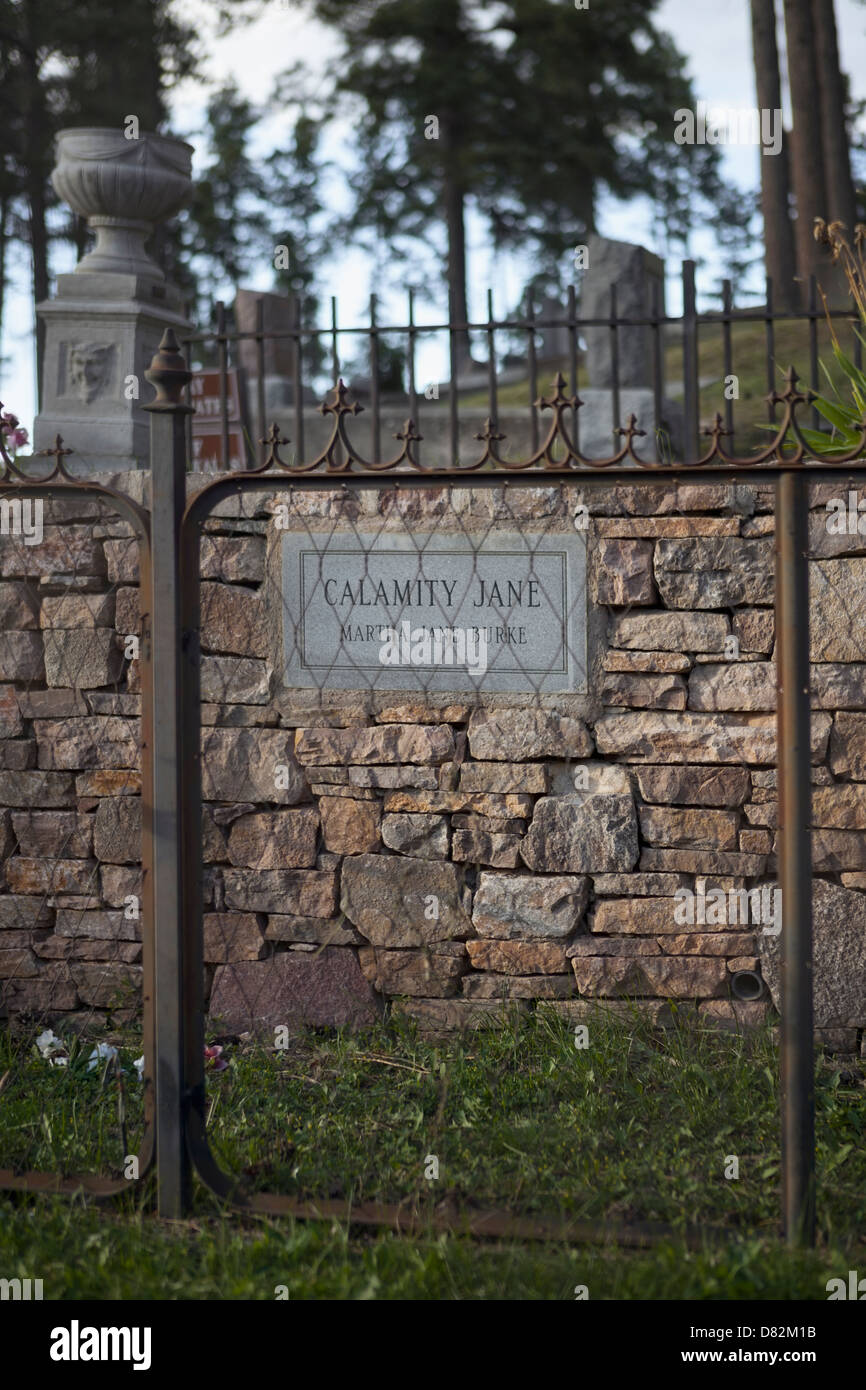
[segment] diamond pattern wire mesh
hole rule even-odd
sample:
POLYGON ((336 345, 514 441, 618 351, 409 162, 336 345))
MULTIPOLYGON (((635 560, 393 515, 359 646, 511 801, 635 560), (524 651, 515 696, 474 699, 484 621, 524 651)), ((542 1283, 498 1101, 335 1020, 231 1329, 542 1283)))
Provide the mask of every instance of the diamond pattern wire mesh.
MULTIPOLYGON (((582 541, 585 503, 581 484, 545 486, 543 478, 494 488, 459 486, 408 489, 364 479, 326 491, 292 488, 276 479, 274 494, 248 494, 221 505, 203 528, 204 588, 212 577, 209 546, 257 533, 263 538, 260 586, 234 572, 235 583, 257 596, 278 622, 242 651, 258 657, 219 654, 220 636, 202 619, 203 748, 206 862, 218 852, 231 869, 210 863, 213 910, 205 909, 205 969, 211 997, 210 1040, 231 1054, 237 1041, 247 1042, 255 1019, 269 1054, 256 1060, 256 1087, 286 1094, 279 1121, 262 1117, 246 1097, 251 1083, 242 1048, 228 1074, 212 1079, 209 1136, 224 1171, 243 1175, 250 1188, 313 1200, 351 1193, 359 1200, 413 1202, 420 1196, 417 1163, 398 1174, 377 1158, 376 1124, 354 1154, 347 1146, 347 1127, 338 1116, 317 1116, 307 1088, 324 1084, 314 1037, 297 1032, 304 1012, 305 962, 327 960, 330 947, 370 947, 324 884, 305 898, 299 880, 332 874, 342 851, 316 835, 317 814, 344 801, 371 810, 365 820, 369 842, 356 842, 349 855, 373 851, 387 865, 407 903, 424 895, 409 873, 426 853, 430 870, 445 869, 460 826, 482 809, 515 844, 527 827, 535 797, 519 792, 484 798, 460 788, 468 718, 485 700, 496 665, 464 682, 442 680, 444 667, 413 667, 404 689, 393 689, 395 667, 360 660, 340 621, 329 627, 330 662, 301 666, 308 648, 303 624, 322 612, 328 578, 375 587, 382 575, 376 560, 385 542, 400 544, 408 578, 424 581, 441 573, 441 553, 431 541, 446 539, 466 548, 469 576, 456 575, 463 591, 478 582, 491 542, 504 533, 523 539, 524 554, 513 562, 512 579, 535 574, 542 614, 559 624, 577 688, 586 672, 586 650, 572 641, 569 620, 583 595, 572 591, 564 614, 560 595, 538 567, 542 541, 582 541), (262 658, 271 653, 277 690, 287 661, 303 670, 309 685, 276 695, 282 727, 262 727, 264 703, 247 707, 242 743, 257 784, 232 805, 216 796, 213 770, 221 755, 208 730, 230 718, 232 662, 262 658), (327 747, 305 763, 280 791, 262 795, 262 779, 280 758, 291 761, 294 728, 320 729, 326 737, 384 721, 385 726, 439 719, 455 725, 454 746, 443 743, 425 765, 411 765, 395 733, 391 763, 357 752, 348 768, 327 747), (439 841, 395 853, 381 839, 380 803, 444 822, 439 841), (307 550, 313 580, 301 597, 297 556, 286 573, 279 562, 285 538, 296 538, 307 550), (312 1122, 318 1159, 329 1153, 330 1185, 311 1185, 304 1171, 312 1122), (309 820, 288 853, 278 820, 286 815, 309 820), (261 962, 286 962, 278 995, 261 962), (288 1026, 291 1044, 282 1052, 273 1039, 281 1025, 288 1026), (349 576, 344 550, 353 544, 362 555, 349 576), (214 823, 228 835, 225 850, 214 849, 214 823), (238 1107, 243 1111, 244 1142, 237 1141, 238 1107), (351 684, 351 691, 335 689, 335 675, 351 684), (221 659, 223 684, 217 687, 216 661, 221 659), (498 817, 488 805, 500 801, 498 817)), ((459 998, 454 942, 419 948, 403 979, 409 994, 459 998)), ((556 673, 560 692, 567 683, 552 662, 543 670, 517 654, 521 691, 505 698, 525 707, 565 706, 545 682, 556 673)), ((334 969, 327 979, 328 1007, 359 1018, 358 981, 334 969)), ((463 593, 433 590, 430 621, 450 625, 463 593)), ((415 612, 396 596, 376 611, 396 629, 415 612)), ((696 509, 694 495, 681 505, 677 485, 654 485, 673 498, 668 515, 683 517, 696 509)), ((502 626, 521 627, 519 606, 504 601, 495 613, 502 626)), ((659 501, 646 485, 624 486, 652 512, 659 501)), ((420 1130, 427 1148, 436 1148, 436 1125, 420 1130)), ((565 1164, 547 1205, 558 1208, 565 1164)), ((482 864, 461 864, 473 887, 482 864)), ((560 791, 571 790, 572 766, 565 766, 560 791)), ((316 1028, 315 1003, 305 1014, 308 1026, 316 1028)), ((607 510, 589 503, 595 516, 607 510)))
MULTIPOLYGON (((49 821, 47 810, 12 806, 4 820, 4 889, 0 901, 14 923, 4 933, 3 950, 20 953, 6 991, 7 1001, 20 1002, 29 980, 42 978, 46 990, 35 990, 30 1011, 15 1011, 35 1030, 61 1006, 64 982, 76 995, 68 1032, 80 1035, 82 1046, 66 1068, 49 1066, 63 1057, 45 1057, 44 1076, 62 1075, 73 1101, 62 1158, 55 1142, 58 1130, 43 1106, 45 1144, 30 1117, 20 1124, 12 1165, 78 1170, 89 1165, 116 1176, 127 1153, 135 1152, 144 1117, 130 1098, 131 1079, 98 1055, 93 1071, 87 1071, 91 1049, 106 1040, 105 1019, 128 1027, 136 1018, 129 992, 111 988, 134 973, 137 932, 128 936, 116 921, 100 924, 88 914, 120 913, 137 895, 133 890, 136 858, 134 817, 119 809, 138 792, 135 666, 117 655, 117 634, 128 636, 135 626, 131 561, 136 547, 125 524, 105 515, 105 509, 78 502, 45 507, 57 552, 35 563, 20 538, 3 535, 2 583, 18 587, 4 597, 16 601, 3 659, 14 662, 14 703, 4 694, 5 735, 3 757, 20 763, 4 772, 71 773, 75 780, 57 810, 66 820, 49 821), (50 635, 73 630, 59 626, 63 615, 47 599, 78 602, 94 598, 93 633, 75 631, 76 642, 50 635), (100 1085, 86 1128, 76 1123, 74 1102, 81 1075, 100 1085), (49 912, 64 913, 53 937, 74 940, 88 959, 70 962, 62 939, 48 947, 49 912), (109 642, 101 635, 114 597, 114 636, 109 642), (106 555, 107 575, 91 574, 101 544, 106 555), (22 921, 14 898, 28 898, 22 921), (28 640, 27 633, 40 637, 44 675, 39 665, 40 643, 28 640), (60 690, 65 700, 37 699, 60 690)), ((288 490, 278 482, 269 511, 288 505, 288 525, 269 524, 271 531, 302 536, 313 556, 315 576, 312 592, 299 613, 284 601, 280 571, 269 566, 259 582, 242 568, 224 575, 204 538, 204 579, 221 578, 229 589, 255 594, 281 612, 276 631, 244 624, 243 614, 235 612, 235 629, 245 634, 250 654, 238 655, 231 644, 203 634, 203 693, 210 707, 204 721, 212 728, 245 729, 251 735, 239 756, 250 758, 249 774, 256 774, 256 747, 266 733, 276 735, 274 746, 260 761, 259 772, 268 771, 280 744, 287 756, 291 749, 291 728, 311 722, 309 710, 332 711, 342 706, 341 723, 366 721, 367 712, 354 696, 334 699, 335 660, 320 667, 308 691, 307 713, 293 716, 285 707, 261 729, 255 721, 274 693, 273 656, 287 631, 288 655, 301 654, 299 622, 320 598, 325 576, 324 561, 346 535, 368 546, 370 538, 399 537, 413 563, 413 577, 424 583, 438 551, 430 538, 449 537, 468 545, 472 580, 478 581, 485 546, 503 530, 523 532, 529 574, 536 574, 541 602, 555 617, 558 594, 540 573, 541 541, 576 535, 575 515, 565 489, 558 486, 497 491, 476 489, 485 500, 472 500, 473 489, 443 488, 422 507, 414 490, 366 487, 373 504, 364 504, 363 489, 343 489, 328 497, 324 516, 315 503, 325 494, 288 490), (532 493, 537 501, 529 513, 513 499, 532 493)), ((308 794, 267 797, 253 775, 248 803, 206 792, 206 889, 212 914, 212 942, 222 933, 223 948, 210 949, 209 968, 232 970, 237 937, 229 917, 245 910, 226 890, 232 869, 244 866, 242 851, 231 852, 233 821, 271 807, 309 805, 308 794)), ((268 929, 259 947, 259 959, 281 954, 280 945, 308 956, 333 944, 362 944, 357 934, 343 922, 321 929, 335 915, 317 917, 314 910, 275 913, 251 903, 246 914, 260 918, 284 917, 275 934, 268 929), (316 940, 302 940, 310 918, 316 923, 316 940)), ((822 566, 829 588, 836 590, 837 615, 828 614, 826 628, 830 641, 818 661, 856 662, 861 648, 856 599, 843 574, 822 566), (843 633, 854 634, 845 653, 843 633)), ((381 701, 408 703, 413 691, 389 692, 388 675, 364 666, 351 651, 351 640, 337 643, 350 679, 381 712, 381 701)), ((826 872, 852 872, 862 861, 860 837, 821 846, 826 859, 815 866, 826 872)), ((238 518, 214 528, 222 541, 260 535, 268 524, 255 507, 248 516, 243 503, 238 518)), ((430 759, 437 785, 420 790, 459 792, 453 771, 462 754, 459 737, 453 758, 430 759)), ((844 750, 831 742, 831 763, 844 781, 862 776, 856 745, 844 750)), ((544 681, 554 668, 534 669, 519 659, 515 662, 528 687, 523 699, 532 705, 545 696, 544 681)), ((435 688, 438 672, 425 665, 411 669, 415 693, 438 701, 449 692, 435 688)), ((484 672, 458 699, 466 713, 484 698, 484 672)), ((398 596, 388 609, 388 621, 398 626, 411 612, 398 596)), ((493 611, 504 627, 513 626, 514 604, 496 601, 493 611)), ((445 627, 453 615, 438 594, 429 606, 445 627)), ((359 782, 353 792, 360 801, 377 799, 379 787, 359 782)), ((330 850, 315 852, 316 873, 328 874, 330 850)), ((332 796, 335 783, 309 784, 313 797, 332 796)), ((361 577, 377 583, 375 560, 363 560, 361 577)), ((831 672, 820 701, 833 701, 831 672)), ((856 694, 839 697, 839 705, 859 703, 856 694)), ((856 538, 842 548, 856 553, 862 547, 856 538)), ((569 650, 579 670, 580 645, 569 650)), ((279 1154, 279 1134, 266 1137, 279 1154)), ((10 1089, 6 1099, 24 1099, 10 1089)), ((845 824, 846 835, 859 827, 845 824)), ((280 883, 281 894, 294 886, 280 883)), ((279 846, 270 857, 279 862, 279 846)))
POLYGON ((0 807, 0 1006, 6 1021, 2 1027, 4 1136, 0 1169, 96 1174, 108 1178, 131 1177, 144 1132, 145 1082, 142 1063, 142 968, 141 793, 138 660, 127 640, 137 632, 137 595, 126 583, 136 576, 137 544, 130 527, 110 506, 90 497, 20 499, 7 490, 0 541, 0 660, 2 664, 0 807))
MULTIPOLYGON (((585 559, 586 518, 579 492, 558 486, 401 488, 371 480, 324 490, 293 488, 277 477, 273 494, 242 495, 218 505, 202 529, 201 681, 205 888, 204 947, 210 1043, 226 1049, 235 1063, 223 1077, 211 1076, 209 1140, 222 1167, 253 1187, 316 1200, 353 1190, 363 1199, 414 1203, 426 1189, 415 1164, 397 1179, 375 1157, 377 1139, 368 1133, 364 1155, 347 1153, 340 1117, 318 1118, 316 1148, 331 1173, 329 1190, 304 1176, 305 1131, 311 1121, 295 1074, 315 1065, 315 1038, 304 1032, 337 1016, 350 1024, 375 1021, 368 988, 345 948, 370 946, 340 908, 336 869, 343 851, 376 853, 408 905, 422 900, 430 885, 418 877, 419 860, 447 886, 463 871, 473 883, 478 866, 451 861, 452 838, 480 812, 516 845, 533 801, 525 793, 487 795, 460 788, 468 718, 503 673, 520 687, 504 699, 533 706, 555 691, 586 688, 586 657, 580 584, 564 590, 559 546, 585 559), (483 576, 491 586, 490 548, 506 534, 509 550, 487 618, 522 640, 509 647, 494 631, 488 666, 478 671, 427 655, 419 665, 388 665, 378 660, 383 627, 451 631, 483 576), (377 719, 387 751, 376 741, 344 766, 325 747, 299 768, 292 755, 295 727, 338 737, 377 719), (328 598, 348 583, 355 598, 362 580, 373 597, 383 579, 383 559, 399 546, 401 587, 386 586, 360 643, 352 617, 328 615, 328 598), (412 814, 433 808, 438 840, 397 855, 380 836, 383 808, 390 799, 412 814), (250 1061, 235 1045, 255 1031, 269 1053, 257 1056, 255 1090, 282 1087, 286 1098, 278 1120, 245 1099, 250 1061), (436 731, 421 763, 405 741, 403 726, 417 720, 436 731), (528 654, 540 619, 554 634, 546 664, 528 654), (425 599, 424 616, 407 599, 406 584, 425 599), (275 1031, 287 1027, 288 1047, 274 1051, 275 1031), (356 840, 343 839, 348 806, 356 840), (533 609, 519 607, 531 578, 533 609), (270 697, 279 711, 280 727, 266 714, 270 697), (278 788, 274 775, 282 765, 293 769, 278 788), (283 546, 294 546, 290 564, 282 564, 283 546), (243 1139, 238 1138, 238 1106, 243 1110, 243 1139), (437 730, 440 716, 458 727, 437 730)), ((447 940, 406 953, 406 989, 450 996, 462 946, 447 940)))

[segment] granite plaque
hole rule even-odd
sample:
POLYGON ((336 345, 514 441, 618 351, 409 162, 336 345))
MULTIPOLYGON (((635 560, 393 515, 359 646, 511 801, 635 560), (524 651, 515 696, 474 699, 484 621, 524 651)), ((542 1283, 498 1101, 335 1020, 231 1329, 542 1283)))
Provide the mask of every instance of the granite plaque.
POLYGON ((544 693, 586 693, 586 533, 499 532, 478 538, 461 534, 348 531, 336 534, 287 533, 282 538, 284 680, 289 687, 400 691, 470 691, 544 693))

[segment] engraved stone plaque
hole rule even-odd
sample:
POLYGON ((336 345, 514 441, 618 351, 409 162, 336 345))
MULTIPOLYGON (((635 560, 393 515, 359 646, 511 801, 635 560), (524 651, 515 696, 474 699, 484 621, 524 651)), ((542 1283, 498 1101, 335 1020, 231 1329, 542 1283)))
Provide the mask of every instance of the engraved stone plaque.
POLYGON ((283 635, 284 677, 287 687, 401 691, 473 691, 535 693, 586 692, 586 533, 497 532, 484 535, 344 531, 329 535, 289 533, 282 536, 283 635))

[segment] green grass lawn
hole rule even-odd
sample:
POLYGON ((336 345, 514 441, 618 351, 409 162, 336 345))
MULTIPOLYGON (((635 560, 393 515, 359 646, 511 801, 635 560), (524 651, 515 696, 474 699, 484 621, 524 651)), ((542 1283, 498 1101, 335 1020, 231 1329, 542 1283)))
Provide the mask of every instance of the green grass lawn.
MULTIPOLYGON (((478 1241, 458 1235, 400 1236, 328 1221, 308 1222, 226 1213, 201 1190, 190 1223, 161 1223, 152 1213, 153 1188, 136 1189, 109 1207, 95 1208, 79 1200, 0 1194, 0 1277, 42 1277, 47 1298, 274 1298, 276 1285, 286 1285, 292 1298, 573 1298, 575 1285, 587 1285, 590 1298, 826 1298, 825 1282, 866 1260, 866 1070, 862 1063, 819 1057, 817 1067, 819 1249, 792 1255, 778 1240, 779 1182, 777 1051, 770 1031, 743 1038, 711 1033, 686 1022, 662 1034, 599 1014, 582 1049, 564 1021, 545 1009, 504 1027, 457 1040, 429 1041, 394 1023, 358 1035, 309 1034, 281 1053, 246 1040, 227 1044, 228 1070, 207 1077, 212 1146, 225 1170, 244 1175, 251 1188, 307 1198, 402 1202, 410 1208, 498 1209, 514 1215, 671 1224, 674 1236, 646 1251, 523 1241, 478 1241), (708 1230, 692 1250, 678 1232, 696 1224, 708 1230), (724 1177, 732 1155, 739 1159, 739 1179, 724 1177), (438 1159, 439 1180, 424 1177, 438 1159)), ((122 1109, 113 1067, 85 1071, 88 1043, 66 1068, 49 1068, 24 1037, 4 1040, 0 1165, 117 1171, 141 1130, 140 1086, 129 1065, 141 1046, 127 1034, 120 1055, 127 1065, 122 1109)))

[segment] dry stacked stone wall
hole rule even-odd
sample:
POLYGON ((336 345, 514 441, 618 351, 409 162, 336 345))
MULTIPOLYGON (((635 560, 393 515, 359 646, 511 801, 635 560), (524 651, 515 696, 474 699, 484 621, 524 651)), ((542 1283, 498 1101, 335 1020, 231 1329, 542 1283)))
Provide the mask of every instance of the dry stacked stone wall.
MULTIPOLYGON (((288 526, 322 532, 373 520, 387 529, 569 529, 580 501, 588 507, 589 694, 485 697, 292 691, 280 682, 281 613, 275 511, 286 492, 227 500, 207 524, 202 546, 202 689, 206 983, 211 1017, 226 1030, 363 1023, 390 1006, 433 1031, 485 1023, 542 1000, 578 1022, 598 1000, 625 1011, 632 1000, 663 1021, 673 1001, 727 1027, 760 1020, 772 1009, 771 994, 748 1004, 731 999, 732 972, 755 970, 777 1000, 778 936, 752 920, 682 922, 678 889, 706 894, 776 885, 776 772, 772 489, 764 486, 610 486, 599 492, 546 488, 293 493, 288 526)), ((126 524, 83 501, 48 506, 40 545, 0 537, 0 988, 8 1014, 132 1008, 140 986, 141 802, 138 665, 128 639, 140 633, 137 547, 126 524)), ((827 529, 827 503, 839 490, 822 484, 811 498, 816 1020, 829 1038, 853 1047, 866 1023, 866 541, 827 529)), ((146 502, 146 474, 111 481, 146 502)))

